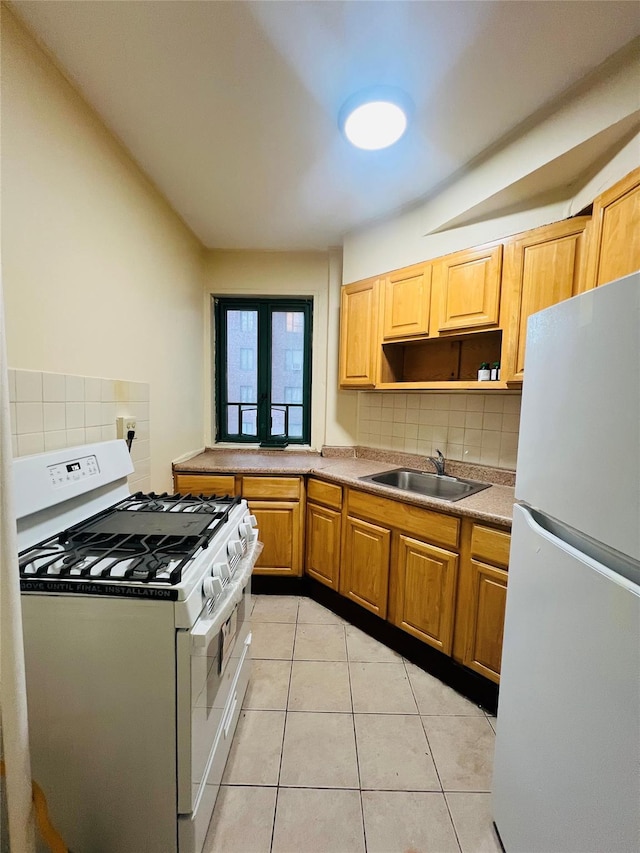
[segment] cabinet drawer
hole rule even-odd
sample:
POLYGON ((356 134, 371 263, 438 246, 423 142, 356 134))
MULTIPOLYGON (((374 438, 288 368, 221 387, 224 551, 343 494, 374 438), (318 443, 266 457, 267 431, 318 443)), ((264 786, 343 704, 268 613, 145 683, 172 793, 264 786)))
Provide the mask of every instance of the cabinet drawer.
POLYGON ((479 525, 474 523, 472 533, 471 548, 472 556, 491 564, 507 568, 509 563, 510 537, 509 533, 479 525))
POLYGON ((307 494, 308 500, 328 506, 335 509, 340 509, 342 505, 342 490, 341 486, 314 479, 309 479, 307 485, 307 494))
POLYGON ((176 473, 174 476, 174 482, 176 491, 181 494, 226 495, 234 496, 236 494, 235 477, 232 475, 209 475, 176 473))
POLYGON ((244 476, 242 483, 242 496, 248 499, 281 499, 300 500, 300 477, 274 477, 244 476))
POLYGON ((458 548, 460 524, 460 518, 435 512, 400 502, 349 489, 348 498, 348 514, 370 519, 432 543, 453 548, 458 548))

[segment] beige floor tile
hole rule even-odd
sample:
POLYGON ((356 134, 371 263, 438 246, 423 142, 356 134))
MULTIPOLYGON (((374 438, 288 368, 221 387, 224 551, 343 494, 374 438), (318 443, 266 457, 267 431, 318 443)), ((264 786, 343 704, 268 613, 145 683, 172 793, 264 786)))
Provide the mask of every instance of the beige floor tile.
POLYGON ((226 851, 237 853, 270 853, 277 789, 268 787, 222 786, 219 792, 212 820, 204 844, 202 853, 220 853, 226 851))
POLYGON ((279 772, 285 716, 284 711, 266 711, 246 710, 241 712, 237 728, 223 776, 223 784, 252 785, 277 785, 279 772))
POLYGON ((346 638, 348 655, 349 661, 360 662, 402 662, 401 656, 383 644, 353 626, 348 625, 346 628, 346 638))
POLYGON ((364 853, 365 849, 360 798, 360 792, 352 790, 279 788, 278 793, 272 853, 364 853))
POLYGON ((367 849, 368 853, 459 853, 459 848, 449 814, 442 793, 405 792, 393 791, 363 791, 362 795, 367 849))
POLYGON ((293 647, 296 628, 295 624, 256 622, 252 624, 252 641, 251 654, 254 659, 282 659, 291 660, 293 655, 293 647))
POLYGON ((297 620, 298 602, 298 597, 294 596, 263 595, 258 597, 252 613, 252 621, 257 622, 266 622, 295 623, 297 620))
POLYGON ((298 623, 321 624, 345 624, 344 620, 325 607, 308 598, 301 598, 298 611, 298 623))
POLYGON ((414 714, 418 713, 404 665, 400 663, 350 663, 349 667, 354 713, 375 713, 414 714))
POLYGON ((255 710, 286 710, 291 669, 291 661, 285 660, 253 660, 251 674, 248 687, 243 704, 243 708, 255 710))
POLYGON ((501 853, 501 848, 492 822, 491 793, 447 793, 446 797, 463 853, 501 853))
POLYGON ((297 786, 315 788, 359 788, 359 781, 353 721, 352 714, 326 713, 303 713, 289 712, 286 719, 284 743, 279 785, 284 786, 297 786))
POLYGON ((448 716, 426 716, 422 718, 434 761, 444 790, 449 791, 471 791, 486 792, 491 790, 491 780, 495 735, 484 715, 480 717, 448 716))
POLYGON ((344 627, 340 625, 333 625, 297 624, 294 651, 294 660, 347 661, 347 656, 344 627))
POLYGON ((420 713, 424 715, 446 715, 483 716, 483 712, 480 708, 434 677, 409 662, 405 662, 407 671, 420 713))
POLYGON ((391 715, 355 714, 355 722, 360 776, 362 789, 384 790, 441 791, 440 785, 419 716, 391 715))
POLYGON ((293 661, 288 706, 288 711, 306 711, 351 712, 352 708, 349 680, 348 663, 342 662, 293 661))

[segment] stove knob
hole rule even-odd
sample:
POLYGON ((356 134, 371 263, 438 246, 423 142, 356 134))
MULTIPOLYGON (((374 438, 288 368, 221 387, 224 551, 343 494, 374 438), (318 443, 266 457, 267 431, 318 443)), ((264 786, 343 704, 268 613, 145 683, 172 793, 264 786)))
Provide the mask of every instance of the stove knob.
POLYGON ((249 525, 253 528, 257 527, 258 525, 257 519, 254 515, 248 514, 250 515, 245 516, 243 520, 244 523, 249 525))
POLYGON ((224 562, 215 563, 212 569, 212 576, 217 579, 223 585, 229 581, 230 577, 230 573, 228 564, 224 562))
POLYGON ((255 538, 255 529, 250 523, 244 522, 239 526, 239 531, 241 538, 251 541, 255 538))
POLYGON ((242 556, 243 551, 241 542, 237 540, 233 540, 228 543, 227 549, 228 555, 232 563, 236 559, 242 556))
POLYGON ((203 583, 203 594, 206 599, 215 599, 222 594, 223 589, 221 581, 218 577, 211 577, 205 579, 203 583))

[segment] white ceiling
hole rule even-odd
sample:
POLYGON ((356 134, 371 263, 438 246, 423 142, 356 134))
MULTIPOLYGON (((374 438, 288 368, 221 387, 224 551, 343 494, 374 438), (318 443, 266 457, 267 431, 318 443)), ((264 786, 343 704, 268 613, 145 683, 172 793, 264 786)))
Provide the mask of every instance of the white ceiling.
POLYGON ((16 1, 11 5, 205 246, 218 248, 303 249, 340 245, 344 233, 407 206, 429 193, 640 33, 640 6, 635 2, 553 2, 462 2, 446 0, 320 2, 147 0, 143 2, 16 1), (387 151, 363 152, 350 148, 337 131, 337 114, 346 97, 375 83, 404 88, 415 104, 414 123, 403 141, 387 151))

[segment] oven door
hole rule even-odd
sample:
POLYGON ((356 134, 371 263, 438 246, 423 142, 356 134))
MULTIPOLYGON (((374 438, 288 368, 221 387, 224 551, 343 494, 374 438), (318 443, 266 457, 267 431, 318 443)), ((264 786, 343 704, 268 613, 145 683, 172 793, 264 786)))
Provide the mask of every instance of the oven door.
POLYGON ((177 641, 178 672, 177 685, 178 728, 177 737, 178 759, 178 803, 180 852, 190 853, 201 849, 213 809, 249 678, 251 634, 249 617, 251 600, 249 576, 239 592, 232 596, 220 610, 200 619, 191 631, 179 631, 177 641))

